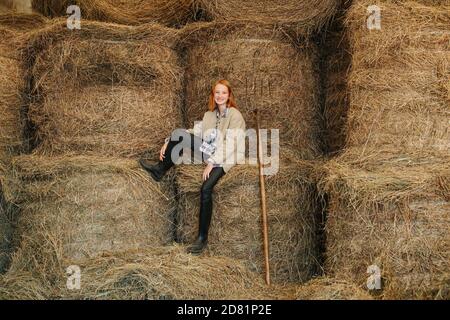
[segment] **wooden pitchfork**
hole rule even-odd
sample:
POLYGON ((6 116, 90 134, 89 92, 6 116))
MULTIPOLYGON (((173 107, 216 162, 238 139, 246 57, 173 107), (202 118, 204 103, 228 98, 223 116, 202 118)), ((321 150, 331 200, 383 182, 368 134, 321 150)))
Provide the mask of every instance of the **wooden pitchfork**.
POLYGON ((266 207, 266 203, 265 182, 263 171, 264 166, 263 162, 262 145, 260 134, 260 113, 257 107, 254 111, 256 116, 257 134, 257 155, 259 170, 260 191, 261 199, 261 209, 262 217, 263 237, 264 258, 265 272, 265 280, 267 285, 270 285, 270 278, 269 255, 269 245, 268 224, 266 207))

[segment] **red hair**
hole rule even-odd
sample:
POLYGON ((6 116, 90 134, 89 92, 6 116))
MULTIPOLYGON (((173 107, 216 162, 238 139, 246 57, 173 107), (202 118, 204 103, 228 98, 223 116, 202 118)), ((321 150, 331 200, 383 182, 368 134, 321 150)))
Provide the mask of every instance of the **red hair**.
POLYGON ((215 88, 217 84, 221 84, 227 87, 228 88, 229 96, 227 103, 226 102, 227 107, 231 108, 237 108, 233 92, 230 85, 229 81, 225 80, 226 79, 222 79, 217 81, 216 81, 214 85, 212 86, 209 98, 208 107, 209 111, 214 111, 215 107, 216 109, 216 104, 214 100, 214 94, 215 88))

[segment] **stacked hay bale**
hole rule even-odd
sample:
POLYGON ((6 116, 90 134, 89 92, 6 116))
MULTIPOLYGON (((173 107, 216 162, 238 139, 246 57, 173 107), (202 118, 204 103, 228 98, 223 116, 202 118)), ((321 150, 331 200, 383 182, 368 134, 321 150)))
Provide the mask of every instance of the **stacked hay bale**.
MULTIPOLYGON (((225 78, 231 82, 238 106, 246 122, 247 129, 256 129, 256 121, 253 111, 257 106, 261 111, 261 129, 279 129, 280 150, 279 172, 267 180, 271 242, 271 264, 274 280, 280 282, 307 281, 317 269, 318 257, 316 213, 320 210, 316 201, 314 183, 308 177, 312 165, 299 159, 313 160, 322 154, 323 147, 321 136, 318 48, 309 38, 310 34, 325 23, 335 13, 338 1, 314 2, 314 10, 308 4, 295 2, 280 5, 272 1, 249 2, 199 1, 199 4, 214 21, 193 23, 180 30, 179 48, 182 53, 186 70, 185 107, 185 125, 192 128, 194 121, 201 119, 205 111, 211 86, 216 79, 225 78)), ((261 272, 262 260, 259 201, 259 184, 257 167, 248 165, 234 167, 215 187, 214 214, 209 241, 209 251, 213 254, 239 258, 254 271, 261 272)), ((188 166, 177 169, 177 181, 180 198, 178 217, 178 237, 182 242, 192 242, 195 238, 198 226, 199 194, 201 183, 201 167, 188 166)), ((270 147, 273 138, 269 138, 269 146, 263 155, 276 157, 270 147)), ((246 155, 254 159, 256 152, 250 152, 246 155)))
POLYGON ((33 13, 28 14, 12 12, 0 14, 0 24, 2 27, 11 29, 20 32, 25 32, 34 31, 39 28, 43 27, 48 21, 46 18, 39 14, 33 13))
POLYGON ((82 19, 92 20, 129 25, 137 25, 152 22, 157 22, 169 26, 178 26, 183 25, 196 18, 196 13, 194 0, 127 0, 77 0, 73 1, 65 0, 32 0, 33 9, 48 17, 58 17, 67 15, 67 8, 72 5, 76 5, 80 7, 82 19))
POLYGON ((156 24, 133 28, 92 22, 84 24, 83 29, 72 32, 67 29, 64 22, 56 22, 54 25, 36 35, 28 45, 30 74, 37 85, 33 94, 29 114, 30 119, 37 126, 36 137, 38 146, 35 153, 52 155, 65 154, 86 154, 110 156, 137 157, 149 152, 153 155, 159 153, 160 144, 172 129, 180 126, 180 92, 182 71, 179 67, 177 55, 172 48, 174 40, 174 31, 156 24))
POLYGON ((24 101, 23 97, 26 85, 23 72, 20 61, 19 48, 25 39, 28 32, 33 29, 43 27, 46 23, 46 19, 39 15, 33 14, 23 14, 10 13, 6 14, 0 14, 0 35, 2 38, 0 45, 0 144, 0 166, 7 166, 11 157, 25 150, 26 144, 23 133, 25 124, 21 116, 24 108, 24 101))
MULTIPOLYGON (((19 62, 12 46, 2 45, 0 47, 0 138, 0 165, 6 166, 13 155, 19 153, 23 148, 22 127, 20 114, 23 103, 21 93, 23 91, 24 85, 19 62)), ((16 35, 12 30, 6 29, 1 29, 0 34, 7 41, 12 40, 16 35)))
POLYGON ((203 0, 198 0, 198 5, 204 9, 205 13, 216 21, 229 21, 244 20, 253 22, 257 21, 267 23, 271 23, 280 24, 286 26, 298 36, 301 37, 319 30, 330 21, 338 8, 341 2, 340 0, 322 0, 308 1, 286 0, 281 3, 279 1, 267 0, 244 1, 236 0, 217 0, 213 1, 203 0))
POLYGON ((23 96, 25 89, 25 82, 18 52, 18 48, 29 30, 43 26, 46 21, 40 15, 7 13, 5 14, 0 14, 0 36, 2 40, 0 44, 0 199, 0 273, 5 270, 9 261, 9 254, 11 250, 12 230, 16 217, 15 206, 10 203, 11 199, 11 193, 8 186, 10 179, 10 166, 11 158, 27 149, 27 141, 24 136, 25 121, 23 120, 24 102, 23 96))
POLYGON ((19 224, 21 242, 19 250, 14 256, 11 269, 15 272, 30 271, 45 279, 54 277, 70 264, 98 256, 103 252, 141 248, 170 243, 173 238, 173 224, 171 216, 174 210, 174 198, 170 174, 159 186, 138 165, 135 158, 147 152, 157 155, 158 145, 173 127, 180 127, 179 96, 181 72, 173 46, 174 31, 155 24, 138 27, 131 27, 85 21, 81 30, 68 30, 64 21, 57 21, 46 28, 32 35, 24 52, 28 69, 28 77, 33 82, 28 117, 35 130, 34 142, 36 146, 31 155, 16 157, 13 163, 17 182, 16 201, 22 209, 19 224))
POLYGON ((257 128, 253 110, 258 106, 261 111, 261 128, 270 129, 279 129, 280 143, 299 151, 304 159, 313 159, 321 154, 318 71, 318 55, 317 48, 313 43, 306 40, 299 44, 286 35, 285 29, 274 25, 248 21, 242 22, 223 22, 194 23, 182 29, 180 33, 179 47, 185 55, 186 75, 185 101, 186 125, 192 127, 194 121, 202 119, 207 103, 213 79, 227 78, 234 86, 234 94, 239 108, 246 122, 247 128, 257 128))
POLYGON ((354 280, 361 288, 366 286, 368 268, 372 265, 379 267, 382 283, 381 298, 421 298, 448 299, 450 278, 449 195, 450 168, 448 118, 448 87, 450 72, 449 30, 450 17, 448 5, 427 2, 428 6, 417 2, 393 3, 389 1, 379 1, 375 4, 381 8, 381 30, 367 30, 367 7, 375 3, 368 1, 355 1, 348 14, 347 23, 352 51, 352 69, 349 77, 350 101, 347 148, 343 154, 326 165, 320 189, 328 193, 330 203, 327 224, 327 253, 326 270, 337 277, 354 280))
POLYGON ((450 133, 448 129, 448 116, 450 72, 449 41, 450 34, 448 28, 450 17, 448 5, 425 6, 414 2, 406 2, 400 5, 385 1, 378 3, 382 13, 381 30, 368 30, 366 24, 366 14, 369 3, 365 1, 356 1, 349 13, 347 22, 350 33, 350 40, 353 52, 351 73, 349 77, 350 101, 348 132, 348 147, 363 147, 371 149, 381 149, 393 152, 415 152, 428 150, 441 151, 446 154, 450 145, 450 133))
POLYGON ((410 298, 433 299, 449 299, 450 263, 449 213, 450 207, 449 194, 450 170, 449 161, 427 155, 418 159, 405 155, 400 159, 395 155, 382 159, 372 159, 369 166, 367 159, 359 160, 364 163, 357 165, 348 159, 340 159, 331 162, 325 167, 328 173, 321 188, 329 194, 330 204, 326 230, 327 234, 327 253, 326 270, 336 277, 354 281, 361 287, 365 287, 368 277, 367 270, 373 264, 380 269, 382 284, 382 297, 390 299, 410 298))
POLYGON ((105 251, 111 252, 171 243, 173 238, 172 222, 173 202, 168 196, 173 196, 169 183, 159 185, 153 182, 146 172, 138 168, 136 161, 127 159, 77 156, 47 157, 32 155, 24 155, 14 159, 14 168, 21 182, 17 195, 17 203, 21 203, 22 212, 18 223, 19 233, 21 237, 21 247, 13 263, 14 268, 26 269, 30 267, 30 261, 35 261, 38 269, 51 270, 62 265, 69 265, 96 256, 105 251))
MULTIPOLYGON (((272 280, 279 283, 294 282, 305 282, 318 270, 318 252, 316 226, 318 207, 314 183, 310 178, 311 162, 299 162, 294 158, 289 161, 285 159, 279 165, 279 173, 266 179, 267 206, 270 243, 269 248, 272 280)), ((262 273, 263 265, 259 179, 258 166, 240 165, 234 168, 219 181, 215 188, 213 202, 214 211, 209 235, 208 250, 210 254, 239 258, 250 270, 262 273)), ((199 192, 202 183, 201 176, 203 166, 182 166, 177 167, 177 181, 180 192, 178 219, 178 237, 180 241, 189 243, 195 240, 198 232, 199 192)))
POLYGON ((118 252, 87 260, 79 264, 80 272, 80 290, 69 290, 66 285, 67 279, 62 272, 52 281, 39 279, 26 272, 14 272, 0 277, 0 299, 50 299, 54 298, 71 299, 157 299, 161 300, 184 299, 194 299, 199 300, 210 299, 292 299, 294 294, 293 289, 273 286, 269 287, 265 286, 261 277, 251 272, 237 260, 224 257, 193 257, 185 252, 183 247, 173 246, 169 247, 157 247, 150 249, 118 252))

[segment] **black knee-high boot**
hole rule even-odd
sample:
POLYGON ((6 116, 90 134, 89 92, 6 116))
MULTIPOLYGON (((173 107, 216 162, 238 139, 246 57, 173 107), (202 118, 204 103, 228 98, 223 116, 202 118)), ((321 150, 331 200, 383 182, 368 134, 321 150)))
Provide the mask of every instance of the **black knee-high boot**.
POLYGON ((188 252, 194 254, 198 254, 202 252, 206 248, 208 240, 208 234, 211 220, 212 216, 212 189, 204 186, 202 188, 200 200, 201 205, 199 215, 199 222, 198 235, 196 241, 188 248, 188 252))

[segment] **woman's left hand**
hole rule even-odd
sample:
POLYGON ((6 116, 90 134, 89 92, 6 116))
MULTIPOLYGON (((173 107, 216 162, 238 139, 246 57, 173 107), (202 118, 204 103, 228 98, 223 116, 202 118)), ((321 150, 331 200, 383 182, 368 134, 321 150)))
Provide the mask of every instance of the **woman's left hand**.
POLYGON ((209 175, 213 168, 213 164, 210 163, 209 162, 203 172, 203 181, 206 181, 209 177, 209 175))

